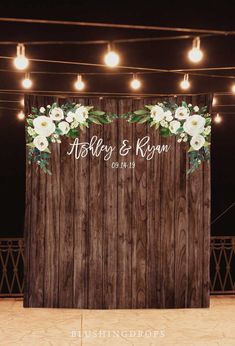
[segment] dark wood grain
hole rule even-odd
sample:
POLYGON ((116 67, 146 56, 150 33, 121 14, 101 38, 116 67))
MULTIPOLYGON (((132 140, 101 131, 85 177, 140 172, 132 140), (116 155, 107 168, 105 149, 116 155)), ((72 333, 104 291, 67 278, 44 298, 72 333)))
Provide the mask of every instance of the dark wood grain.
MULTIPOLYGON (((26 203, 25 226, 26 259, 24 307, 33 307, 104 308, 142 308, 209 307, 209 239, 210 217, 210 167, 206 164, 190 176, 187 176, 188 162, 185 146, 177 143, 174 136, 166 139, 159 136, 159 132, 142 124, 131 124, 122 119, 118 119, 111 125, 103 126, 93 125, 78 137, 83 141, 89 141, 94 134, 103 139, 105 143, 119 148, 123 140, 127 139, 134 149, 127 156, 122 157, 115 152, 110 161, 103 161, 103 155, 95 157, 89 154, 86 158, 75 160, 73 155, 67 156, 70 142, 67 138, 59 145, 53 145, 51 167, 53 175, 48 177, 34 165, 26 168, 26 203), (164 144, 172 145, 169 153, 156 154, 151 161, 135 156, 136 141, 148 133, 151 145, 164 144), (112 162, 123 162, 127 163, 135 161, 135 168, 111 168, 112 162)), ((95 109, 122 114, 170 98, 157 97, 148 99, 73 98, 75 102, 93 105, 95 109)), ((32 96, 26 97, 27 113, 34 106, 44 106, 53 102, 52 98, 32 96)), ((171 98, 169 100, 180 102, 184 99, 188 102, 201 105, 210 104, 212 98, 202 95, 197 97, 171 98)), ((60 98, 59 103, 66 102, 60 98)))

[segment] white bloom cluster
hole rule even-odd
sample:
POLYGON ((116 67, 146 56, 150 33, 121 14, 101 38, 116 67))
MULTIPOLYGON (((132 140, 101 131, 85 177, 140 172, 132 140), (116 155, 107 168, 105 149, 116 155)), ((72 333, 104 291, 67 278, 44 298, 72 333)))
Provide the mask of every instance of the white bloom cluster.
POLYGON ((55 107, 49 105, 46 107, 40 107, 39 110, 40 115, 33 119, 33 127, 28 126, 27 131, 29 135, 33 138, 33 145, 40 151, 45 151, 48 147, 49 143, 48 139, 50 136, 50 141, 60 143, 61 141, 58 134, 57 129, 61 135, 66 135, 72 129, 77 128, 80 124, 84 124, 88 118, 89 114, 88 107, 80 105, 76 105, 73 111, 65 112, 62 108, 57 106, 55 107), (47 113, 49 115, 46 115, 46 109, 48 110, 47 113))

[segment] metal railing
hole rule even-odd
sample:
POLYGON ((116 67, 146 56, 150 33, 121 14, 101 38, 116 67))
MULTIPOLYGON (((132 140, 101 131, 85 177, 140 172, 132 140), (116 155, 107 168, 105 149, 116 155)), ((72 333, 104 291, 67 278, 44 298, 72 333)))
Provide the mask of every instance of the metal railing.
POLYGON ((211 294, 235 294, 235 237, 227 236, 219 236, 215 237, 211 237, 210 262, 210 288, 211 294))
MULTIPOLYGON (((219 237, 211 237, 210 262, 210 288, 211 294, 235 294, 235 237, 228 237, 223 236, 219 237)), ((22 297, 24 288, 24 278, 23 274, 24 270, 24 242, 23 238, 0 238, 0 297, 22 297)))
POLYGON ((23 295, 24 285, 24 238, 0 238, 0 297, 18 297, 23 295))

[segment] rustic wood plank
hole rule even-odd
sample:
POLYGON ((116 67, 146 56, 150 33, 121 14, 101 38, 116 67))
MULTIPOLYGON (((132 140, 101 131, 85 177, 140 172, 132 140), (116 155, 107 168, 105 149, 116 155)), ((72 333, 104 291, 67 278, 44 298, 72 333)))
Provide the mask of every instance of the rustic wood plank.
MULTIPOLYGON (((103 159, 101 156, 97 157, 90 156, 89 169, 90 173, 89 182, 89 254, 88 281, 89 282, 88 295, 88 308, 103 308, 103 197, 104 199, 103 190, 103 183, 104 178, 103 173, 103 159)), ((103 138, 103 126, 93 124, 90 128, 90 138, 95 135, 99 138, 103 138)), ((100 104, 100 100, 94 99, 89 99, 89 104, 94 106, 95 109, 101 109, 100 104)))
POLYGON ((175 137, 169 137, 167 138, 162 138, 161 144, 170 145, 170 151, 161 154, 161 228, 161 250, 160 254, 161 260, 161 278, 162 282, 161 299, 161 308, 169 308, 174 307, 175 303, 174 298, 175 271, 174 267, 175 259, 175 243, 174 226, 175 190, 174 192, 175 184, 175 137))
MULTIPOLYGON (((88 287, 88 253, 89 231, 89 191, 89 157, 75 159, 75 172, 74 191, 75 195, 74 214, 74 289, 74 307, 79 308, 88 308, 88 297, 87 293, 88 287)), ((80 143, 89 141, 89 131, 88 129, 84 131, 80 131, 79 138, 80 143)), ((83 105, 87 103, 86 99, 78 98, 76 102, 83 105)))
MULTIPOLYGON (((132 254, 132 308, 144 308, 146 305, 146 252, 147 238, 146 234, 147 216, 147 202, 146 185, 147 181, 146 172, 146 158, 144 158, 139 155, 135 157, 136 166, 135 167, 133 177, 133 194, 132 233, 132 239, 133 243, 132 254)), ((134 124, 133 146, 136 147, 137 140, 146 136, 146 124, 134 124)), ((143 100, 134 100, 133 104, 134 110, 143 108, 144 104, 143 100)))
POLYGON ((188 287, 188 221, 188 211, 187 188, 187 149, 185 145, 176 143, 175 168, 175 307, 187 307, 188 287))
POLYGON ((47 176, 46 195, 45 194, 46 202, 46 206, 45 235, 45 260, 44 283, 44 307, 59 307, 58 287, 59 289, 59 258, 60 254, 59 251, 60 237, 59 239, 60 231, 60 162, 60 144, 52 144, 51 147, 51 155, 50 168, 53 174, 47 176))
MULTIPOLYGON (((118 233, 117 256, 118 279, 117 282, 117 308, 132 308, 132 296, 131 277, 132 267, 131 259, 132 237, 132 177, 134 170, 133 168, 118 169, 118 233)), ((122 119, 118 119, 118 137, 119 149, 124 140, 129 140, 129 145, 132 144, 133 130, 133 125, 122 119)), ((118 111, 119 115, 124 114, 132 110, 132 100, 126 100, 120 99, 118 106, 118 111)), ((118 161, 127 162, 129 165, 133 160, 133 153, 131 150, 127 155, 122 157, 118 154, 118 161)))
POLYGON ((60 228, 60 232, 59 236, 60 240, 59 247, 59 307, 73 307, 73 290, 74 268, 74 159, 72 156, 68 156, 67 153, 69 146, 72 141, 71 139, 64 138, 61 145, 60 158, 60 228))
MULTIPOLYGON (((115 150, 111 158, 107 161, 102 162, 104 166, 103 173, 103 202, 104 200, 103 209, 103 308, 116 308, 117 304, 117 281, 120 274, 116 273, 118 269, 117 264, 117 222, 118 215, 117 194, 117 185, 118 169, 112 168, 112 162, 118 161, 117 150, 115 150)), ((112 124, 104 126, 103 137, 105 144, 118 147, 118 125, 116 119, 112 124)), ((117 101, 114 99, 105 99, 102 103, 102 107, 107 112, 113 113, 117 114, 117 101)))
MULTIPOLYGON (((160 264, 161 264, 160 251, 160 231, 161 233, 160 224, 160 207, 161 194, 160 196, 161 168, 160 164, 161 162, 160 155, 156 154, 151 160, 147 161, 147 271, 146 275, 147 295, 147 307, 152 308, 160 308, 161 277, 160 264)), ((157 129, 148 127, 147 133, 150 137, 150 145, 161 145, 161 138, 157 129)), ((147 99, 144 104, 156 104, 158 100, 154 99, 151 102, 147 99)))

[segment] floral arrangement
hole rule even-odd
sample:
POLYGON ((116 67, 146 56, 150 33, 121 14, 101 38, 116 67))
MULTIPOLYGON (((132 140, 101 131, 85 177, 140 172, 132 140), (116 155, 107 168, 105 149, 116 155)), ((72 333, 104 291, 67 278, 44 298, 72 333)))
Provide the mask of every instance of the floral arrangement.
MULTIPOLYGON (((56 102, 46 107, 32 108, 32 112, 27 118, 27 124, 26 128, 27 136, 27 145, 29 148, 29 163, 36 162, 45 173, 51 174, 48 166, 51 153, 50 148, 50 143, 61 143, 61 137, 65 136, 71 138, 75 138, 79 136, 79 131, 89 127, 93 123, 100 125, 111 123, 114 119, 119 117, 115 114, 109 114, 102 111, 96 111, 90 106, 85 106, 73 103, 66 103, 60 107, 56 102)), ((146 105, 144 109, 134 111, 120 116, 131 123, 147 123, 160 131, 160 135, 166 137, 176 135, 178 143, 183 142, 188 143, 189 147, 188 151, 190 162, 190 168, 188 172, 190 173, 200 166, 201 162, 210 159, 210 150, 211 118, 205 106, 201 108, 182 102, 181 106, 168 102, 165 102, 154 105, 146 105)))

